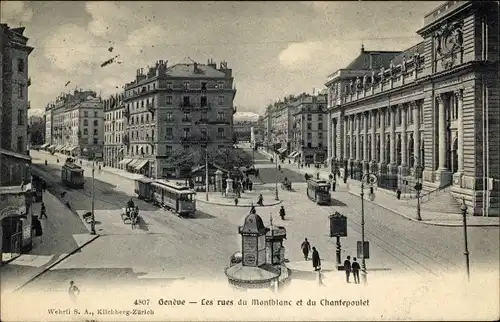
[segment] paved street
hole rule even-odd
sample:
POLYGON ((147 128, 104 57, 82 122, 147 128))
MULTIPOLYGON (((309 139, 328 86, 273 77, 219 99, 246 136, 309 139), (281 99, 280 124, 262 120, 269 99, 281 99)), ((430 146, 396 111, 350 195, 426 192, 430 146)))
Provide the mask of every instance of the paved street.
MULTIPOLYGON (((133 230, 118 219, 116 207, 126 201, 130 194, 122 191, 113 192, 113 186, 103 181, 113 179, 111 175, 102 174, 97 185, 99 190, 107 189, 111 192, 96 203, 96 218, 103 222, 99 232, 102 236, 77 253, 62 262, 26 288, 60 291, 66 288, 69 280, 74 279, 84 287, 89 287, 107 280, 111 276, 121 284, 152 283, 159 286, 180 279, 207 278, 224 281, 224 269, 228 264, 230 255, 241 248, 237 229, 248 212, 248 208, 238 207, 224 207, 208 204, 198 203, 199 213, 194 219, 183 219, 145 203, 139 205, 143 222, 140 229, 133 230)), ((366 227, 366 238, 370 243, 370 257, 367 261, 369 280, 403 274, 416 274, 423 277, 464 271, 463 234, 461 229, 420 225, 368 202, 365 209, 366 227)), ((334 195, 335 203, 330 207, 322 207, 314 204, 305 197, 305 183, 295 183, 295 192, 279 191, 280 197, 287 212, 287 218, 283 222, 278 215, 279 206, 257 209, 267 225, 272 214, 274 222, 287 228, 286 253, 292 267, 303 261, 300 245, 305 236, 318 249, 324 262, 335 262, 335 241, 328 237, 328 215, 337 210, 348 217, 348 238, 342 238, 342 258, 348 255, 356 256, 356 241, 361 239, 361 220, 358 197, 351 195, 341 186, 334 195)), ((483 269, 498 270, 499 253, 498 228, 469 228, 469 249, 471 253, 472 278, 483 269)), ((80 195, 82 207, 90 203, 80 195)), ((123 191, 132 182, 119 186, 123 191)), ((122 177, 119 181, 126 182, 122 177)))

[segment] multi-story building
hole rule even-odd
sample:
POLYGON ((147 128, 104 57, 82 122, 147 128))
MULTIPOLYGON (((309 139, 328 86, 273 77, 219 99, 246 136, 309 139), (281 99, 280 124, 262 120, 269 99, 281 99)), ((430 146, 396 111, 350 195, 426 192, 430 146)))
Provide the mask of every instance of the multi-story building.
POLYGON ((500 152, 498 141, 500 112, 499 101, 499 2, 448 1, 424 17, 424 25, 418 32, 424 41, 400 53, 374 52, 362 50, 359 56, 346 68, 333 73, 326 84, 329 88, 330 138, 328 145, 329 156, 334 160, 333 165, 348 173, 355 179, 360 179, 361 170, 379 174, 379 185, 396 189, 408 181, 422 180, 424 190, 450 194, 461 202, 463 197, 473 215, 498 216, 500 208, 500 152), (395 176, 398 180, 383 180, 395 176))
POLYGON ((256 121, 244 120, 240 120, 238 121, 234 121, 233 132, 234 130, 235 139, 238 141, 250 141, 251 135, 251 131, 252 127, 255 127, 257 123, 256 121))
POLYGON ((55 103, 51 103, 46 109, 46 118, 50 114, 51 124, 50 135, 51 133, 52 148, 56 151, 79 156, 83 158, 101 158, 104 141, 104 114, 102 100, 92 91, 87 91, 75 90, 73 94, 63 94, 56 99, 55 103))
POLYGON ((271 140, 275 147, 279 146, 277 152, 282 155, 284 155, 290 150, 290 146, 292 137, 293 115, 294 111, 293 109, 294 105, 292 100, 285 101, 279 101, 273 105, 271 112, 271 140))
POLYGON ((265 123, 266 121, 265 116, 259 116, 259 117, 256 123, 252 126, 251 131, 251 140, 252 146, 256 146, 254 144, 261 145, 265 142, 265 123))
POLYGON ((232 70, 228 68, 226 62, 221 62, 219 67, 210 59, 207 64, 192 63, 167 66, 167 61, 160 60, 154 66, 147 69, 146 73, 141 69, 137 71, 136 79, 125 86, 124 102, 125 106, 126 130, 123 141, 127 148, 123 162, 129 170, 138 171, 153 177, 168 177, 180 175, 179 166, 173 163, 170 157, 180 150, 193 151, 192 162, 197 165, 204 150, 211 152, 223 148, 231 148, 233 143, 233 115, 235 111, 233 101, 237 90, 233 86, 232 70))
POLYGON ((54 105, 55 104, 51 103, 46 105, 44 114, 45 124, 45 135, 44 137, 45 141, 44 145, 41 146, 44 148, 55 147, 55 143, 54 139, 52 135, 52 117, 54 109, 54 105))
POLYGON ((28 143, 30 147, 33 146, 38 147, 42 146, 43 143, 44 145, 45 126, 44 117, 34 115, 29 117, 28 138, 28 143))
POLYGON ((119 93, 111 96, 107 99, 103 100, 104 116, 104 153, 103 157, 105 165, 116 168, 124 169, 124 166, 119 163, 123 160, 124 150, 123 138, 125 123, 124 114, 123 93, 119 93))
POLYGON ((25 27, 11 28, 5 24, 0 24, 0 100, 1 104, 0 113, 0 250, 2 257, 1 263, 7 254, 19 254, 30 249, 32 244, 31 227, 32 220, 31 205, 32 201, 31 194, 31 161, 28 148, 28 118, 27 113, 30 105, 28 99, 28 88, 30 84, 30 79, 28 75, 28 58, 33 48, 27 45, 28 39, 24 34, 25 27))
POLYGON ((328 126, 327 125, 328 121, 327 108, 327 95, 318 95, 314 96, 308 95, 299 98, 293 103, 294 108, 292 131, 292 140, 290 158, 293 158, 303 164, 324 163, 327 158, 328 126))

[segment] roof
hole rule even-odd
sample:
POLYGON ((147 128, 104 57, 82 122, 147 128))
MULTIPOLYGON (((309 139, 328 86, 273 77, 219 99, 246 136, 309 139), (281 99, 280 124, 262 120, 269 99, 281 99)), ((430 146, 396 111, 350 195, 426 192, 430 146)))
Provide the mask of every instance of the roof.
POLYGON ((206 78, 225 78, 226 74, 210 66, 203 64, 196 63, 196 73, 195 70, 195 63, 191 64, 177 64, 167 68, 166 73, 167 76, 173 77, 206 78))
POLYGON ((345 69, 355 70, 370 69, 378 69, 382 66, 389 66, 391 60, 396 56, 402 52, 400 51, 365 51, 363 48, 358 57, 353 60, 345 69))
MULTIPOLYGON (((424 55, 424 43, 423 41, 405 50, 393 58, 393 62, 395 66, 402 63, 403 56, 405 56, 407 60, 411 57, 417 52, 420 53, 421 57, 425 56, 424 55)), ((389 64, 383 66, 389 67, 389 64)))
POLYGON ((259 234, 264 234, 266 231, 266 227, 265 227, 262 219, 258 214, 250 213, 245 219, 244 224, 240 229, 240 233, 259 234))

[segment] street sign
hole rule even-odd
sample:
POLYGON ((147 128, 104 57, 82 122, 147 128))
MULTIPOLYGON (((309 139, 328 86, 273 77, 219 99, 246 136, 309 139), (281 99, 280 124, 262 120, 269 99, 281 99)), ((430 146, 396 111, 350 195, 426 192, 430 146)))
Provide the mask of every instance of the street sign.
POLYGON ((335 214, 329 216, 330 224, 330 237, 347 237, 347 217, 346 217, 341 214, 337 212, 335 212, 335 214))
POLYGON ((364 242, 364 251, 362 248, 362 241, 357 241, 357 256, 358 258, 362 258, 369 259, 369 242, 367 241, 364 242))

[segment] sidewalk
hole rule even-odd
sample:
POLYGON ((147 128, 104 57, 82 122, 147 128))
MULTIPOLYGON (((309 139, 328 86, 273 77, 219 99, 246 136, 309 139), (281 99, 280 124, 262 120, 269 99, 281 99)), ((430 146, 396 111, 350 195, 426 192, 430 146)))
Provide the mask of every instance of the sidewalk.
MULTIPOLYGON (((440 226, 463 227, 463 218, 461 214, 454 214, 429 211, 425 210, 425 206, 421 206, 421 213, 422 221, 418 221, 416 218, 417 211, 416 206, 403 199, 398 200, 393 192, 388 191, 375 187, 375 199, 373 202, 379 206, 406 218, 410 220, 430 225, 440 226)), ((489 217, 467 216, 467 224, 471 227, 500 227, 500 217, 489 217)), ((304 168, 298 169, 297 165, 284 162, 281 166, 300 173, 306 173, 314 175, 319 172, 322 178, 328 179, 330 172, 328 168, 304 168)), ((360 196, 360 182, 356 180, 348 179, 345 185, 342 180, 337 180, 337 191, 345 190, 354 195, 360 196)), ((274 157, 270 153, 260 150, 259 152, 268 157, 274 157)), ((372 202, 368 198, 367 192, 365 192, 365 201, 372 202)))
MULTIPOLYGON (((254 191, 246 191, 242 193, 240 198, 238 198, 238 203, 237 207, 250 207, 253 205, 257 207, 257 202, 259 194, 263 194, 264 206, 262 207, 268 207, 280 204, 283 201, 279 200, 275 200, 275 196, 274 192, 261 190, 257 191, 253 190, 254 191)), ((224 206, 231 206, 236 207, 235 205, 234 198, 229 198, 225 197, 219 192, 209 192, 209 197, 207 202, 206 199, 206 195, 203 191, 196 194, 196 199, 198 202, 224 206)))
MULTIPOLYGON (((50 269, 94 240, 98 236, 91 236, 77 217, 54 196, 48 192, 44 192, 43 197, 46 208, 48 219, 40 219, 43 231, 43 236, 33 236, 33 249, 28 253, 22 255, 1 267, 0 273, 2 292, 16 290, 50 269)), ((39 215, 40 211, 41 203, 35 203, 33 206, 33 215, 39 215)))

